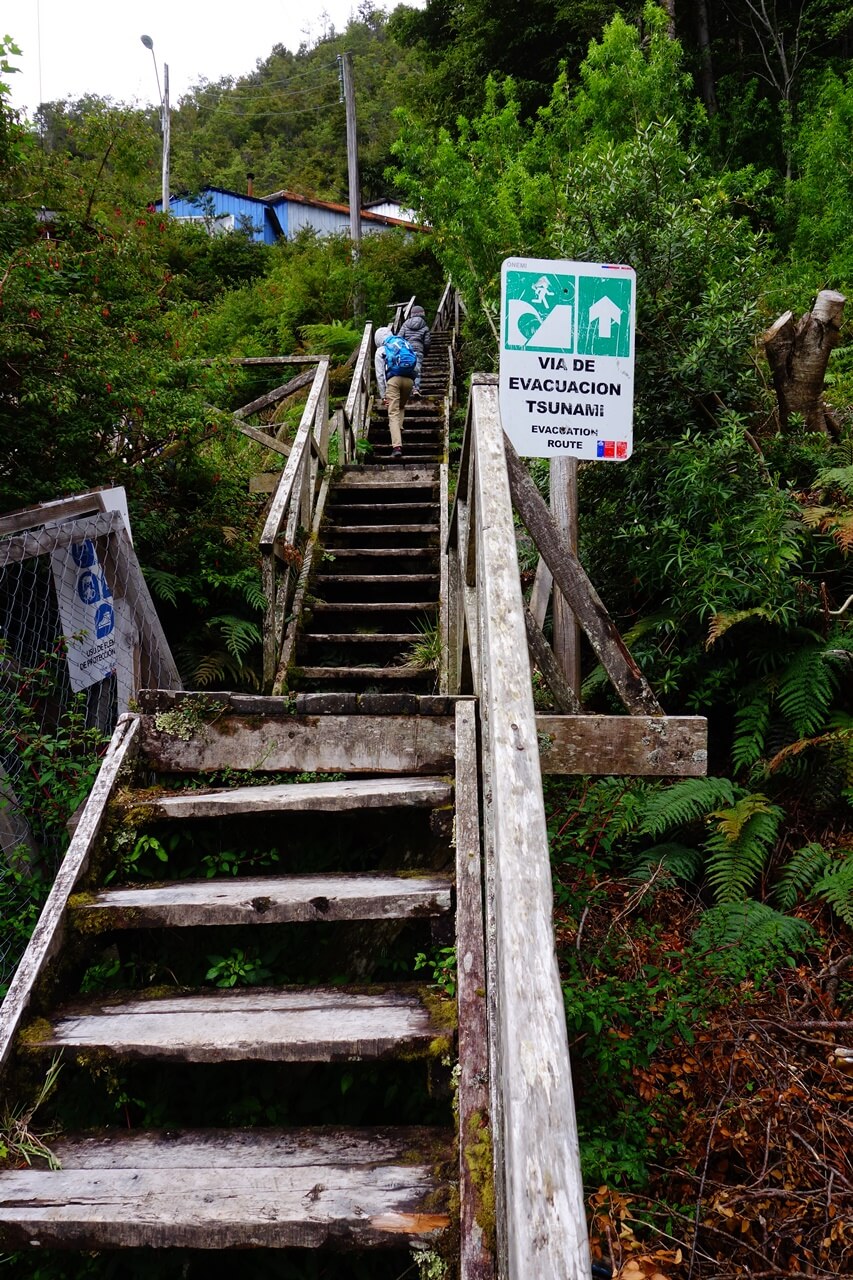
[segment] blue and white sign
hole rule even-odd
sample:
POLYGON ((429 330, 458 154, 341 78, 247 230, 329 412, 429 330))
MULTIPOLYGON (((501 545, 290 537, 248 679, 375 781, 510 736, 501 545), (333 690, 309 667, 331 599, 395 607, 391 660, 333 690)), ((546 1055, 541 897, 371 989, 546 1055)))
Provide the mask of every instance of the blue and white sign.
POLYGON ((63 633, 66 643, 70 683, 73 691, 79 692, 107 677, 114 672, 117 662, 116 612, 112 592, 91 539, 85 539, 51 554, 51 563, 63 633))
POLYGON ((635 305, 635 273, 629 266, 561 260, 506 259, 502 268, 500 375, 500 404, 503 427, 521 457, 572 457, 582 460, 625 460, 632 453, 635 305))

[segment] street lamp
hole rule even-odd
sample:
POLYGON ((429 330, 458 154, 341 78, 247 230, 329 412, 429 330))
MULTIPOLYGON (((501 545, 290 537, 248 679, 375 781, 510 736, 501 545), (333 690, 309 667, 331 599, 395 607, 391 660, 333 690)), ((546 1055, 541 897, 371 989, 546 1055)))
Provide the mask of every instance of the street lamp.
POLYGON ((161 90, 159 76, 152 38, 147 35, 141 35, 141 41, 145 47, 151 51, 161 104, 162 160, 162 210, 167 215, 170 211, 169 170, 170 134, 169 75, 168 64, 164 64, 163 90, 161 90))

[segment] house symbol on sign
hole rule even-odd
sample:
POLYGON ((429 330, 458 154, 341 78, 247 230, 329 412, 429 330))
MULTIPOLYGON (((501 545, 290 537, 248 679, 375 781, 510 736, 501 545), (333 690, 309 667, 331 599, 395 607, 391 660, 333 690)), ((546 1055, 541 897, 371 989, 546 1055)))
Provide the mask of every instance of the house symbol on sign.
POLYGON ((592 305, 589 309, 589 318, 590 324, 597 322, 599 335, 603 340, 610 337, 612 325, 621 323, 622 309, 615 304, 610 298, 605 295, 592 305))

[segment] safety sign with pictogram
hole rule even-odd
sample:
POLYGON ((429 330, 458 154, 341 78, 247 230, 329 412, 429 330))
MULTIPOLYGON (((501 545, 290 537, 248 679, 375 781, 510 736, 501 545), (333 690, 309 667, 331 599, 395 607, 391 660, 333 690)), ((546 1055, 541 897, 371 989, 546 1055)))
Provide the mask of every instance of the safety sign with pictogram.
POLYGON ((635 303, 636 283, 634 269, 623 265, 535 259, 506 259, 502 268, 500 377, 500 405, 504 429, 521 456, 624 460, 632 453, 635 303))
POLYGON ((86 538, 51 554, 51 565, 66 648, 70 684, 73 691, 79 692, 112 674, 117 663, 116 609, 112 591, 92 540, 86 538))

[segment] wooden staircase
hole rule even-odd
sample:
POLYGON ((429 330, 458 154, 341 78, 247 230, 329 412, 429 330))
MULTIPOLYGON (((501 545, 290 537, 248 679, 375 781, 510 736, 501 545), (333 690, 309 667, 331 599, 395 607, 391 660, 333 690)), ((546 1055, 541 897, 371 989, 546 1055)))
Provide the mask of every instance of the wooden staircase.
POLYGON ((447 460, 445 395, 449 376, 450 334, 437 332, 424 362, 422 398, 411 400, 405 410, 402 457, 392 459, 386 409, 377 405, 369 422, 366 463, 346 465, 330 487, 321 537, 322 555, 313 575, 304 621, 297 638, 295 666, 288 679, 290 688, 367 693, 402 691, 429 693, 435 690, 437 670, 415 664, 417 642, 437 635, 440 586, 440 532, 442 526, 440 464, 447 460))
MULTIPOLYGON (((372 329, 365 327, 347 405, 328 415, 328 359, 320 358, 303 417, 277 485, 260 543, 267 605, 263 678, 281 697, 148 691, 119 723, 36 930, 0 1011, 0 1071, 20 1142, 0 1169, 0 1250, 20 1249, 15 1275, 30 1276, 33 1250, 102 1250, 104 1280, 119 1275, 135 1249, 158 1280, 220 1276, 215 1251, 242 1248, 241 1271, 249 1277, 481 1280, 588 1280, 591 1270, 563 1000, 553 935, 551 879, 541 773, 696 776, 706 771, 706 725, 699 719, 666 717, 503 432, 494 378, 475 374, 452 514, 447 514, 447 404, 434 395, 407 411, 403 458, 391 460, 384 413, 371 412, 372 329), (594 716, 579 705, 520 592, 515 517, 522 518, 560 592, 573 611, 629 715, 594 716), (439 694, 433 672, 411 662, 412 643, 438 620, 444 647, 439 694), (527 647, 561 708, 569 714, 535 715, 527 647), (437 960, 456 941, 456 999, 450 998, 437 960), (57 1090, 33 1117, 29 1101, 61 1062, 57 1090), (327 461, 332 430, 345 464, 332 481, 327 461), (28 1128, 45 1136, 47 1155, 26 1144, 28 1128), (370 461, 353 465, 366 438, 370 461)), ((452 381, 452 348, 434 338, 423 390, 443 393, 452 381)), ((460 306, 449 285, 439 311, 456 330, 460 306)))
POLYGON ((0 1168, 0 1249, 298 1249, 325 1247, 347 1251, 334 1275, 353 1275, 363 1250, 381 1250, 370 1274, 395 1276, 411 1264, 408 1248, 450 1249, 452 1188, 457 1184, 449 1067, 455 1058, 455 1002, 416 978, 413 956, 430 950, 432 932, 452 938, 454 721, 450 699, 420 699, 426 730, 415 717, 316 715, 324 695, 298 695, 298 710, 279 699, 143 694, 144 714, 124 717, 62 870, 53 899, 2 1011, 0 1046, 19 1097, 59 1059, 62 1063, 57 1091, 40 1122, 64 1129, 49 1148, 58 1167, 0 1168), (217 957, 239 964, 252 956, 264 958, 263 979, 239 976, 233 985, 212 985, 217 957), (292 780, 306 761, 334 773, 332 779, 292 780), (228 1121, 254 1099, 265 1100, 252 1125, 228 1121), (127 849, 158 849, 150 866, 127 849), (224 770, 233 785, 203 785, 224 770), (253 874, 258 845, 269 851, 253 874), (167 879, 149 882, 152 866, 167 879))
MULTIPOLYGON (((366 1251, 379 1251, 368 1270, 376 1280, 410 1270, 412 1247, 444 1256, 449 1276, 489 1277, 491 1230, 476 1227, 478 1271, 458 1264, 460 1182, 472 1224, 482 1197, 458 1148, 455 1117, 481 1106, 473 1137, 486 1124, 487 1095, 451 1080, 456 1055, 456 1000, 416 971, 416 959, 455 942, 456 860, 464 852, 466 1000, 475 1010, 465 1029, 485 1052, 485 1009, 479 873, 479 831, 473 703, 433 695, 438 674, 411 663, 411 646, 439 624, 442 462, 446 460, 446 403, 427 394, 407 408, 403 459, 391 460, 386 413, 379 407, 370 419, 366 465, 346 464, 330 486, 287 698, 142 693, 142 712, 123 719, 40 926, 0 1016, 0 1062, 20 1097, 59 1060, 59 1086, 38 1121, 59 1133, 48 1142, 55 1167, 0 1168, 0 1249, 169 1250, 284 1250, 291 1266, 301 1250, 332 1249, 342 1257, 322 1275, 358 1276, 366 1251)), ((449 341, 438 334, 424 369, 424 391, 447 390, 449 341)))

